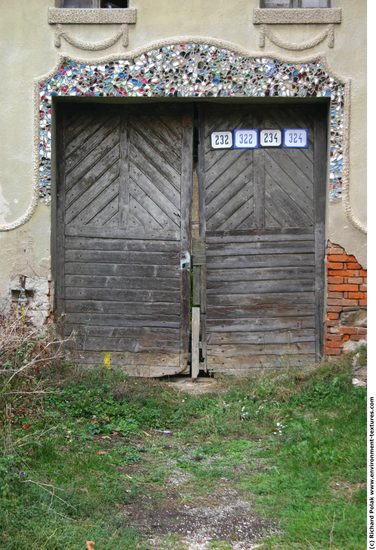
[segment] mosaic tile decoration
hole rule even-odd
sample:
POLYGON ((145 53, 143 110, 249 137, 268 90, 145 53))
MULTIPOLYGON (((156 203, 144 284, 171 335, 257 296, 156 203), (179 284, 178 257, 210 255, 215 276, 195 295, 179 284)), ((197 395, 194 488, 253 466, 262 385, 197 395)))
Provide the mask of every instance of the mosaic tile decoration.
POLYGON ((89 64, 66 60, 54 75, 39 83, 40 105, 40 137, 39 154, 40 196, 48 198, 50 194, 51 178, 51 137, 52 97, 57 96, 115 97, 285 97, 330 97, 330 174, 329 197, 332 201, 341 198, 343 174, 344 105, 345 85, 329 74, 322 62, 290 63, 262 57, 247 57, 226 49, 211 45, 195 43, 186 43, 158 47, 131 59, 89 64))

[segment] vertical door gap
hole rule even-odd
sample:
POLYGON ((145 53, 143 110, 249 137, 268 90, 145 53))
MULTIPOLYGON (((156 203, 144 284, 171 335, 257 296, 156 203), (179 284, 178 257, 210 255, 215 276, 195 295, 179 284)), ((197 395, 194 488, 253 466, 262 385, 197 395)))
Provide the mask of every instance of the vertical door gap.
POLYGON ((200 212, 200 194, 199 171, 198 163, 199 159, 199 142, 200 138, 199 134, 200 126, 199 110, 194 106, 193 115, 193 172, 192 176, 193 182, 191 216, 191 231, 192 271, 191 298, 192 321, 191 328, 191 372, 192 378, 198 378, 200 366, 204 362, 202 344, 203 339, 202 328, 202 316, 203 312, 202 301, 204 278, 203 270, 205 266, 205 255, 204 242, 201 235, 200 226, 201 219, 200 212))

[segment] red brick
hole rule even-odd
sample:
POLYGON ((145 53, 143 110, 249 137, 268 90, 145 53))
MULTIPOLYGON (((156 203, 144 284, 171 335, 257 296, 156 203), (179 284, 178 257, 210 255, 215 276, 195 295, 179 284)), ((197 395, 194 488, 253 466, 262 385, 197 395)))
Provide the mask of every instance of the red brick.
POLYGON ((357 332, 356 327, 340 326, 339 325, 339 330, 341 334, 357 334, 357 332))
POLYGON ((356 341, 365 340, 366 336, 365 334, 360 334, 358 335, 351 335, 351 341, 356 341))
POLYGON ((330 258, 328 257, 338 256, 342 256, 344 255, 344 251, 333 249, 327 249, 326 254, 328 259, 330 258))
POLYGON ((349 296, 347 296, 351 299, 365 299, 366 297, 366 296, 365 292, 349 292, 349 296))
POLYGON ((340 263, 328 262, 327 266, 329 270, 330 269, 343 269, 343 263, 340 263))
MULTIPOLYGON (((344 278, 343 277, 335 276, 329 276, 328 279, 328 283, 333 284, 339 284, 344 282, 344 278)), ((363 283, 363 280, 361 280, 361 283, 363 283)))
POLYGON ((338 306, 354 306, 358 305, 358 304, 357 300, 341 299, 334 299, 330 298, 327 300, 327 304, 329 305, 338 306))
POLYGON ((327 313, 327 319, 331 320, 338 319, 339 317, 339 313, 334 313, 331 312, 327 313))
POLYGON ((359 275, 365 277, 367 277, 367 270, 360 269, 362 270, 359 271, 359 275))
POLYGON ((363 278, 361 277, 348 277, 347 282, 351 284, 362 284, 363 282, 363 278))
POLYGON ((340 326, 339 328, 341 333, 346 334, 352 335, 357 334, 365 334, 367 333, 367 329, 363 327, 354 327, 340 326))
POLYGON ((343 269, 341 270, 330 270, 328 271, 328 275, 347 277, 358 277, 359 275, 359 270, 351 270, 343 269))
POLYGON ((363 267, 360 264, 356 263, 347 263, 346 266, 347 269, 360 269, 363 267))
POLYGON ((360 299, 359 302, 359 306, 367 306, 367 299, 360 299))
POLYGON ((337 298, 339 299, 344 297, 343 294, 344 293, 338 292, 328 292, 327 297, 330 298, 337 298))
POLYGON ((342 346, 342 341, 331 340, 327 340, 329 341, 326 341, 326 347, 329 348, 341 348, 342 346))
POLYGON ((326 309, 327 309, 328 312, 340 312, 342 311, 342 307, 340 306, 332 305, 328 305, 326 309))
POLYGON ((342 283, 344 284, 337 284, 339 285, 333 284, 329 284, 328 287, 329 291, 336 291, 343 292, 347 291, 349 292, 358 290, 358 285, 352 284, 342 283))
POLYGON ((338 323, 338 321, 334 320, 327 320, 326 322, 326 326, 329 327, 337 327, 338 323))
POLYGON ((328 261, 333 262, 351 262, 356 261, 356 258, 352 256, 349 256, 345 254, 335 254, 331 255, 328 255, 328 261))
POLYGON ((362 284, 359 286, 359 290, 365 292, 367 292, 367 286, 366 284, 362 284))
POLYGON ((349 340, 350 340, 350 335, 346 334, 342 336, 342 341, 345 342, 349 340))
POLYGON ((340 341, 342 340, 342 336, 340 334, 330 333, 326 335, 326 339, 332 341, 340 341))

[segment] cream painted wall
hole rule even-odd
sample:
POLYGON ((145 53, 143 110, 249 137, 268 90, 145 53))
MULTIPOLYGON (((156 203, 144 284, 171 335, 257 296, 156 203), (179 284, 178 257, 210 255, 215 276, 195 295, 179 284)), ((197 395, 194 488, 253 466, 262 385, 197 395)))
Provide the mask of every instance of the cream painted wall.
MULTIPOLYGON (((351 77, 350 180, 350 198, 354 215, 365 225, 366 218, 366 0, 333 0, 332 5, 343 9, 342 23, 335 26, 335 47, 331 50, 326 42, 303 52, 289 52, 271 44, 266 38, 266 47, 261 50, 258 45, 259 27, 252 24, 253 9, 258 7, 258 0, 194 0, 187 2, 179 0, 131 0, 131 7, 137 8, 137 24, 129 26, 129 50, 145 46, 155 41, 176 36, 201 36, 229 41, 255 54, 270 55, 274 53, 286 58, 300 60, 316 54, 325 54, 330 67, 340 76, 351 77)), ((66 53, 74 57, 92 59, 115 53, 125 53, 120 43, 102 52, 85 52, 69 45, 63 39, 61 48, 57 49, 54 44, 55 27, 47 23, 48 6, 55 6, 54 0, 0 0, 0 40, 2 85, 0 89, 1 113, 0 139, 2 144, 0 152, 0 224, 13 221, 24 213, 32 199, 33 181, 33 79, 44 74, 56 65, 59 55, 66 53)), ((49 276, 51 209, 41 203, 31 220, 21 227, 9 232, 0 232, 0 304, 9 300, 11 280, 23 273, 35 281, 49 276)), ((361 263, 366 264, 366 237, 348 221, 341 203, 327 206, 327 235, 332 241, 344 246, 349 253, 355 254, 361 263)), ((115 25, 66 25, 65 29, 81 40, 96 41, 112 36, 119 27, 115 25)), ((272 30, 285 40, 296 42, 308 40, 322 31, 321 25, 276 25, 272 30)))

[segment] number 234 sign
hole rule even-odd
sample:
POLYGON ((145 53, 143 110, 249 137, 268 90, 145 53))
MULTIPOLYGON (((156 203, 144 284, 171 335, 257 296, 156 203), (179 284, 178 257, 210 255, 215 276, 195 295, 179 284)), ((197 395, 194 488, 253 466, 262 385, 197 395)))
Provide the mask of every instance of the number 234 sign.
POLYGON ((278 129, 263 129, 261 130, 253 128, 254 129, 236 129, 233 131, 217 131, 211 133, 211 145, 213 149, 253 149, 261 147, 275 147, 296 148, 308 148, 308 129, 304 128, 286 128, 282 130, 278 129))

